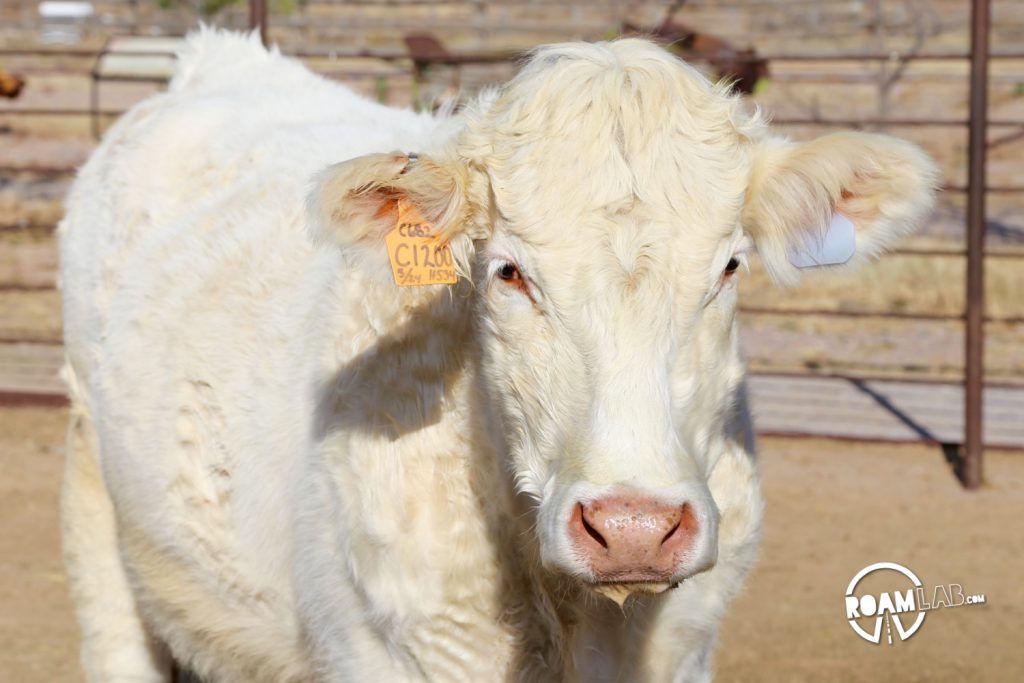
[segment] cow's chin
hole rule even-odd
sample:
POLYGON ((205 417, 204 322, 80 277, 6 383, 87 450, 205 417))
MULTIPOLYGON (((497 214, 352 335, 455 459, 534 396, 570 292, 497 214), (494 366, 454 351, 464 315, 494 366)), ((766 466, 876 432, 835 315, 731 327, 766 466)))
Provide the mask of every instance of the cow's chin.
POLYGON ((654 581, 642 581, 638 582, 603 582, 589 584, 589 588, 618 604, 622 609, 626 601, 632 594, 649 594, 653 595, 663 593, 671 588, 675 588, 679 583, 674 583, 654 581))

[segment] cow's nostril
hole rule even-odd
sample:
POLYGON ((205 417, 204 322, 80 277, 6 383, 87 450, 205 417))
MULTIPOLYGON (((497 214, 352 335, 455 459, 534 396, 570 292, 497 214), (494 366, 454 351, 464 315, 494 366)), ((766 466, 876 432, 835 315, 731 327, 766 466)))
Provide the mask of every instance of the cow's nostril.
POLYGON ((664 535, 661 541, 661 545, 664 545, 677 531, 680 527, 681 523, 681 519, 664 535))
POLYGON ((584 528, 588 535, 600 544, 603 548, 607 549, 608 547, 607 541, 604 538, 597 530, 593 528, 586 518, 585 511, 581 504, 580 509, 580 517, 584 528))
POLYGON ((674 514, 676 521, 670 530, 661 539, 660 547, 665 550, 672 548, 679 544, 685 544, 688 538, 692 538, 697 534, 699 525, 693 508, 688 502, 680 508, 676 510, 674 514))

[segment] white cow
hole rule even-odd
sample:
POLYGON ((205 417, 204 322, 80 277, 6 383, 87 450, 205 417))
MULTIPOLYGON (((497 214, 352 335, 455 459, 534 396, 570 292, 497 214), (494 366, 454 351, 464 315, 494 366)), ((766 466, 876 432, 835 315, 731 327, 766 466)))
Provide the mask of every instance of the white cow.
POLYGON ((855 223, 858 260, 872 256, 923 220, 932 205, 936 171, 919 149, 889 137, 844 132, 799 145, 770 135, 764 121, 734 96, 644 40, 539 48, 512 81, 453 117, 418 114, 374 104, 242 36, 206 31, 191 38, 168 91, 137 105, 110 131, 75 183, 60 231, 68 374, 73 404, 64 503, 65 557, 82 627, 84 667, 91 681, 164 681, 171 657, 209 681, 707 681, 716 624, 754 559, 763 513, 736 332, 737 270, 755 250, 778 282, 798 278, 787 254, 841 212, 855 223), (396 286, 385 237, 396 228, 398 210, 417 209, 448 244, 461 277, 455 285, 396 286))

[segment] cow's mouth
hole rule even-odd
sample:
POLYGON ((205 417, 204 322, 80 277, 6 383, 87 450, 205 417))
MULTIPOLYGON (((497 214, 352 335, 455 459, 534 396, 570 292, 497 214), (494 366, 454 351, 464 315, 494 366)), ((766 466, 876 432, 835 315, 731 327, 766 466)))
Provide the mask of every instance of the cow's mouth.
POLYGON ((618 604, 622 609, 628 597, 634 593, 659 594, 678 586, 679 582, 674 583, 663 581, 638 581, 630 582, 600 582, 588 584, 591 589, 618 604))

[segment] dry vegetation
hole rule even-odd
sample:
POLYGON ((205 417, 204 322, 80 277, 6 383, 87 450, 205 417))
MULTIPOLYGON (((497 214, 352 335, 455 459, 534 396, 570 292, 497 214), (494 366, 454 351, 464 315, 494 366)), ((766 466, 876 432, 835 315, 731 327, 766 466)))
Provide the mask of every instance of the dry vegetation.
MULTIPOLYGON (((960 315, 965 308, 965 260, 963 256, 924 256, 895 254, 887 256, 860 270, 839 273, 806 271, 800 287, 787 290, 774 289, 763 270, 755 264, 742 280, 743 304, 759 307, 784 307, 797 310, 877 311, 909 313, 960 315)), ((991 258, 986 262, 986 314, 993 317, 1024 317, 1024 260, 991 258)))

